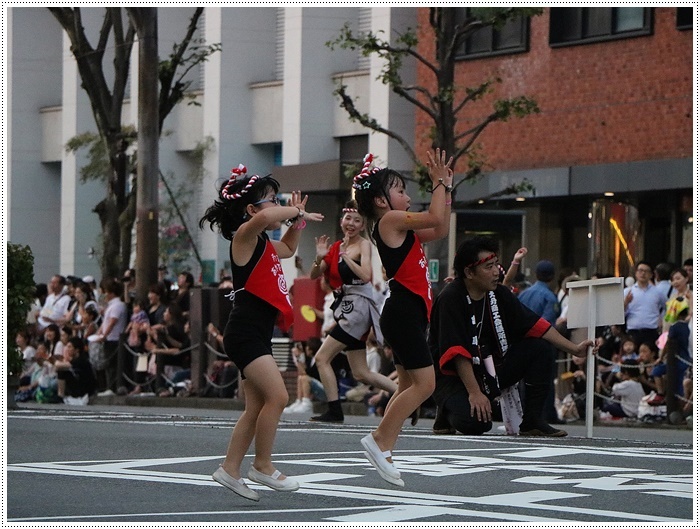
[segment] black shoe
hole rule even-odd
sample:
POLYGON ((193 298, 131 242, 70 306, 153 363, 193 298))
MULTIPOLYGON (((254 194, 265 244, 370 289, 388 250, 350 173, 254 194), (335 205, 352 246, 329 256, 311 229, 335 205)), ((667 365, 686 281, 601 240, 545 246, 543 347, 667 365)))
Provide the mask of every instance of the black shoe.
POLYGON ((340 423, 344 423, 344 415, 342 414, 339 415, 335 413, 333 413, 329 410, 320 415, 316 416, 312 416, 309 420, 315 422, 340 423))
POLYGON ((563 437, 569 435, 566 431, 554 428, 545 422, 541 421, 533 425, 521 424, 519 435, 522 436, 545 437, 563 437))
POLYGON ((438 407, 436 413, 436 417, 433 426, 433 433, 436 435, 452 435, 456 434, 456 429, 452 427, 444 413, 440 407, 438 407))
POLYGON ((414 426, 418 423, 419 415, 420 408, 415 409, 410 416, 411 421, 411 425, 414 426))

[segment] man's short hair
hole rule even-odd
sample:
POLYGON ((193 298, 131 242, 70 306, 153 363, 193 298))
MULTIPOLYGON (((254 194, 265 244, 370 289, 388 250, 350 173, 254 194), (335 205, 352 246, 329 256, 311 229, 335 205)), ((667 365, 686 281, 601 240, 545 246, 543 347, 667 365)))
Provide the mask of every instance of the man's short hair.
POLYGON ((657 264, 654 270, 657 274, 660 281, 666 280, 670 280, 674 267, 671 263, 666 262, 662 262, 657 264))
POLYGON ((554 265, 551 261, 547 260, 542 260, 537 263, 536 268, 536 276, 537 280, 544 282, 551 282, 555 275, 555 270, 554 265))
POLYGON ((460 244, 454 257, 453 266, 457 278, 461 279, 465 279, 465 269, 470 263, 474 263, 478 261, 480 252, 485 251, 492 253, 497 254, 499 250, 499 245, 497 240, 493 238, 484 236, 479 236, 474 238, 466 240, 460 244))
POLYGON ((120 296, 123 288, 120 282, 118 282, 115 278, 111 278, 103 278, 100 283, 100 287, 105 293, 109 292, 113 294, 118 297, 120 296))

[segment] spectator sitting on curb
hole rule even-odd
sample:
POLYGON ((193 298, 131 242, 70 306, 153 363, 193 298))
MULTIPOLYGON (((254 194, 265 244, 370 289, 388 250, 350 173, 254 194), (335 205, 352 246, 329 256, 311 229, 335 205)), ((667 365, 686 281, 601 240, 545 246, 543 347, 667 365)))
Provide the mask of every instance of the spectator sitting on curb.
POLYGON ((619 377, 621 381, 614 384, 612 388, 613 395, 617 400, 604 402, 601 408, 601 419, 608 418, 637 418, 639 404, 644 394, 644 390, 638 380, 639 372, 638 362, 631 360, 621 366, 619 377))
POLYGON ((96 385, 95 376, 83 340, 73 336, 64 347, 64 359, 56 361, 55 365, 58 381, 58 395, 67 404, 86 405, 90 396, 95 392, 96 385))

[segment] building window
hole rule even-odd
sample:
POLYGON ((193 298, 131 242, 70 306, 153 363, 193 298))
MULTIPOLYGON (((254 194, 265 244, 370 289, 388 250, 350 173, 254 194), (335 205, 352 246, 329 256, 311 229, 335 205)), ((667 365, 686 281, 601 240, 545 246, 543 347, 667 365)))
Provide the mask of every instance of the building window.
POLYGON ((681 8, 680 6, 677 10, 677 22, 676 20, 677 29, 682 30, 687 30, 693 28, 693 7, 687 7, 681 8))
MULTIPOLYGON (((479 57, 527 52, 529 43, 529 17, 519 16, 510 20, 498 29, 491 26, 481 28, 470 35, 465 42, 463 51, 458 58, 462 59, 481 58, 479 57)), ((473 17, 472 9, 466 8, 461 13, 465 20, 473 17)))
POLYGON ((644 7, 586 7, 564 8, 559 7, 550 9, 550 45, 554 47, 602 41, 647 35, 652 34, 652 8, 644 7))
POLYGON ((282 166, 282 156, 283 152, 282 150, 283 146, 282 143, 274 143, 273 146, 273 165, 276 166, 282 166))

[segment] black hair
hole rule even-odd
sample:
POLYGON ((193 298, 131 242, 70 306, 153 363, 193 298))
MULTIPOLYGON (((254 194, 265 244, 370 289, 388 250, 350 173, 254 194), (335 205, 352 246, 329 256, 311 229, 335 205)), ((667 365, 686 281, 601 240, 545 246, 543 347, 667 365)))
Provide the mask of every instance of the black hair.
POLYGON ((306 345, 314 354, 319 350, 321 346, 321 339, 315 336, 312 336, 308 338, 306 345))
POLYGON ((90 315, 93 317, 93 321, 96 321, 99 316, 99 312, 97 308, 93 305, 86 305, 84 309, 85 313, 90 315))
POLYGON ((223 192, 226 190, 229 195, 237 194, 246 187, 252 177, 239 179, 229 186, 229 180, 224 180, 219 187, 218 196, 213 205, 208 208, 199 222, 200 229, 204 229, 206 222, 212 230, 216 227, 223 237, 228 240, 232 240, 235 232, 247 219, 246 208, 248 204, 252 204, 262 200, 271 189, 277 194, 279 190, 279 183, 269 175, 265 177, 256 179, 247 191, 238 198, 232 199, 224 198, 223 192))
POLYGON ((186 284, 191 288, 194 284, 194 278, 192 274, 187 271, 183 271, 179 274, 184 276, 186 284))
POLYGON ((659 349, 657 345, 653 342, 650 341, 646 341, 639 344, 639 349, 643 345, 649 348, 650 350, 653 354, 658 355, 659 351, 659 349))
POLYGON ((639 260, 635 265, 634 269, 635 271, 636 272, 640 265, 644 265, 649 267, 652 273, 653 274, 655 267, 651 265, 652 264, 648 261, 644 260, 639 260))
POLYGON ((357 203, 358 212, 370 221, 377 221, 377 216, 375 210, 374 198, 384 198, 389 202, 389 192, 391 188, 400 184, 405 187, 405 180, 401 174, 394 170, 388 168, 384 168, 370 173, 355 184, 355 199, 357 203))
POLYGON ((676 273, 677 273, 681 274, 684 278, 689 279, 689 275, 687 271, 683 268, 675 268, 670 274, 668 279, 672 278, 676 273))
POLYGON ((46 283, 37 283, 35 287, 35 297, 40 298, 45 298, 48 294, 48 288, 46 283))
POLYGON ((68 341, 68 343, 72 344, 75 349, 79 355, 83 354, 85 347, 85 343, 83 339, 79 337, 71 337, 68 341))
POLYGON ((653 271, 658 275, 659 281, 668 280, 671 278, 674 267, 671 263, 666 262, 662 262, 657 264, 653 271))
POLYGON ((479 236, 462 242, 456 252, 453 263, 454 272, 459 279, 465 279, 465 268, 470 264, 479 261, 479 253, 485 251, 492 253, 498 253, 499 249, 499 245, 497 240, 490 237, 483 236, 479 236))
POLYGON ((148 292, 150 293, 154 293, 158 295, 162 304, 166 301, 166 297, 167 293, 166 287, 162 282, 158 282, 150 285, 148 292))
POLYGON ((122 284, 114 278, 103 278, 100 283, 100 288, 105 292, 111 293, 118 297, 121 295, 123 288, 122 284))
POLYGON ((620 369, 621 373, 623 373, 631 377, 639 377, 639 365, 637 361, 632 359, 624 361, 626 362, 620 365, 620 369))

